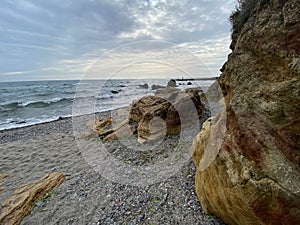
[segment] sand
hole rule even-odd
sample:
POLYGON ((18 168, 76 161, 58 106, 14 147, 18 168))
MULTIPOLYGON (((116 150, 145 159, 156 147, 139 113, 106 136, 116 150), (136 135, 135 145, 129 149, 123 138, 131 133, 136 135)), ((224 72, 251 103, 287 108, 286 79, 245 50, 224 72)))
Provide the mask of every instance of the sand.
MULTIPOLYGON (((73 133, 71 117, 56 121, 17 129, 8 130, 0 132, 0 147, 1 159, 0 168, 1 174, 8 174, 1 186, 5 188, 0 193, 0 202, 10 196, 15 188, 23 184, 29 183, 43 176, 47 173, 55 171, 66 173, 67 178, 50 197, 37 203, 31 214, 24 218, 22 224, 50 224, 173 224, 224 224, 213 216, 204 215, 195 193, 194 180, 195 168, 190 157, 178 162, 182 164, 176 167, 172 174, 166 173, 165 179, 158 173, 159 178, 152 182, 134 183, 135 179, 140 179, 137 174, 127 174, 129 168, 148 168, 151 175, 151 168, 159 168, 158 172, 164 170, 163 166, 171 157, 175 149, 182 149, 177 147, 180 136, 171 136, 165 139, 162 144, 157 145, 151 153, 146 152, 147 146, 136 145, 136 152, 130 152, 127 142, 119 141, 108 142, 103 145, 108 151, 107 158, 102 159, 95 164, 102 164, 100 167, 95 166, 87 156, 80 143, 75 137, 73 133), (103 167, 102 160, 110 160, 109 156, 121 162, 122 168, 116 168, 116 171, 122 171, 126 176, 136 178, 131 180, 122 179, 117 172, 114 174, 111 169, 106 171, 107 163, 103 167), (139 147, 146 148, 139 152, 139 147), (157 160, 164 163, 156 164, 157 160)), ((102 142, 94 136, 87 140, 94 144, 102 142)), ((185 143, 184 148, 188 149, 189 143, 185 143)), ((109 113, 102 113, 102 117, 106 117, 109 113)), ((90 149, 88 143, 85 148, 90 149)), ((96 156, 94 160, 100 160, 96 156)))

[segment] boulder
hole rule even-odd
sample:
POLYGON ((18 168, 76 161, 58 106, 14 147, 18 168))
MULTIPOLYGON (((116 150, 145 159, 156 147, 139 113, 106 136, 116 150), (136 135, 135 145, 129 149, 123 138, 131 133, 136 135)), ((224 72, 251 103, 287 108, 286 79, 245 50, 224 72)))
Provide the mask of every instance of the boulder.
POLYGON ((156 89, 166 88, 164 86, 153 84, 151 87, 152 90, 158 90, 156 89))
POLYGON ((296 0, 279 1, 273 0, 259 2, 237 36, 233 36, 232 52, 222 69, 222 75, 218 81, 225 97, 226 109, 216 117, 209 120, 204 124, 204 128, 195 139, 192 149, 193 153, 193 159, 197 168, 196 177, 196 190, 198 197, 205 212, 215 214, 229 224, 273 224, 300 224, 300 103, 300 78, 296 67, 300 52, 300 24, 292 22, 292 18, 299 18, 299 5, 296 0))
POLYGON ((118 138, 127 138, 130 136, 137 134, 138 140, 139 143, 155 141, 165 137, 166 135, 180 133, 181 129, 194 125, 201 118, 208 113, 207 104, 203 91, 201 89, 193 88, 182 91, 176 88, 167 88, 163 89, 157 89, 155 96, 145 96, 140 99, 133 102, 127 117, 119 122, 113 129, 98 133, 98 135, 102 137, 104 141, 111 140, 118 138))
POLYGON ((167 87, 177 87, 176 82, 176 80, 172 79, 169 81, 168 80, 167 87))
POLYGON ((30 184, 23 185, 17 189, 11 197, 5 200, 2 204, 1 212, 0 217, 0 224, 12 225, 16 225, 20 224, 23 218, 30 213, 33 208, 35 203, 40 200, 46 195, 50 193, 53 189, 57 188, 63 181, 65 178, 65 174, 55 172, 46 175, 40 179, 30 184))
POLYGON ((146 82, 145 84, 139 85, 140 88, 147 89, 149 88, 149 86, 146 82))
POLYGON ((137 127, 138 141, 141 143, 147 141, 154 141, 163 137, 166 135, 179 133, 181 129, 190 126, 206 114, 206 108, 201 98, 202 91, 198 89, 188 89, 184 91, 174 88, 167 88, 165 89, 159 89, 154 96, 143 96, 140 100, 133 102, 129 115, 129 121, 136 123, 137 127))

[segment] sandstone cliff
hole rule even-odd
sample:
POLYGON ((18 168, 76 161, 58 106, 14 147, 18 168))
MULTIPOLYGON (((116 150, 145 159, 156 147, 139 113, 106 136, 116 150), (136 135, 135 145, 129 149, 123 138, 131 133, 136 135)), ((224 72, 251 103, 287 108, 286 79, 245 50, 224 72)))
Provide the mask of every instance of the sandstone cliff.
POLYGON ((226 107, 225 111, 218 116, 205 122, 203 129, 194 141, 193 149, 193 158, 197 168, 196 181, 196 191, 203 208, 208 212, 216 214, 229 224, 300 224, 300 4, 299 0, 269 0, 265 1, 253 1, 256 3, 254 8, 240 30, 234 34, 231 46, 232 52, 222 69, 222 74, 219 80, 225 99, 226 107))

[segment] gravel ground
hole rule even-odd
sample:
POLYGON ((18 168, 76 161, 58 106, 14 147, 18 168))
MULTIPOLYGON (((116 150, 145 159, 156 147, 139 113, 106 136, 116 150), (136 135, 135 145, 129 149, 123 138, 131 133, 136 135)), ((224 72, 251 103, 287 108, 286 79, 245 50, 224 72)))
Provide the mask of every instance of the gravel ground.
MULTIPOLYGON (((58 171, 66 174, 68 178, 49 197, 37 202, 31 214, 24 219, 22 224, 104 224, 194 224, 224 224, 216 217, 204 214, 195 193, 194 179, 195 168, 190 157, 186 157, 192 138, 185 139, 178 135, 169 136, 156 145, 149 144, 141 145, 137 143, 134 135, 131 139, 111 141, 103 144, 109 155, 125 166, 116 169, 126 174, 128 168, 134 169, 153 168, 158 169, 157 180, 147 183, 151 179, 146 178, 146 183, 142 184, 138 183, 138 174, 128 175, 134 178, 128 182, 124 180, 118 180, 118 174, 103 173, 97 169, 80 146, 80 141, 76 140, 72 131, 72 118, 66 118, 60 120, 28 127, 3 131, 0 132, 0 152, 2 156, 0 167, 1 173, 11 174, 3 185, 7 188, 0 193, 0 202, 10 196, 14 188, 22 184, 31 182, 49 172, 58 171), (165 164, 169 160, 175 163, 175 167, 165 164), (175 168, 171 173, 166 171, 168 167, 175 168), (160 171, 167 172, 161 175, 160 171)), ((87 140, 96 143, 101 143, 100 138, 91 137, 87 140)), ((102 119, 110 114, 106 112, 101 114, 102 119)), ((95 160, 102 159, 95 155, 95 160)), ((98 161, 98 164, 104 163, 104 161, 98 161)))

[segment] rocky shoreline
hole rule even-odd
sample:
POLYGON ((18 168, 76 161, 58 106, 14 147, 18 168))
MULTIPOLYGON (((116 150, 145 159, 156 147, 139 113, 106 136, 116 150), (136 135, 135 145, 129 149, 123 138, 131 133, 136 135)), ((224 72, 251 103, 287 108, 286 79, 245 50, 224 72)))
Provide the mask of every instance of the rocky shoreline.
MULTIPOLYGON (((56 121, 22 128, 0 131, 0 147, 3 162, 0 166, 1 173, 10 174, 2 185, 5 189, 0 192, 1 203, 8 198, 16 188, 23 184, 30 183, 48 173, 57 171, 66 174, 66 180, 48 197, 36 203, 32 212, 25 218, 21 224, 211 224, 224 224, 214 216, 204 214, 195 193, 194 177, 195 173, 195 168, 191 159, 186 160, 175 174, 152 184, 143 186, 138 186, 116 182, 103 176, 91 168, 78 147, 72 131, 72 118, 65 118, 56 121)), ((179 139, 179 135, 169 135, 150 155, 140 151, 132 152, 129 148, 125 149, 124 144, 118 141, 110 141, 105 144, 109 152, 116 158, 138 166, 149 165, 157 160, 161 160, 171 154, 175 142, 179 139)), ((103 118, 109 116, 111 112, 104 112, 99 115, 103 118)), ((189 141, 191 146, 192 136, 189 141)))

